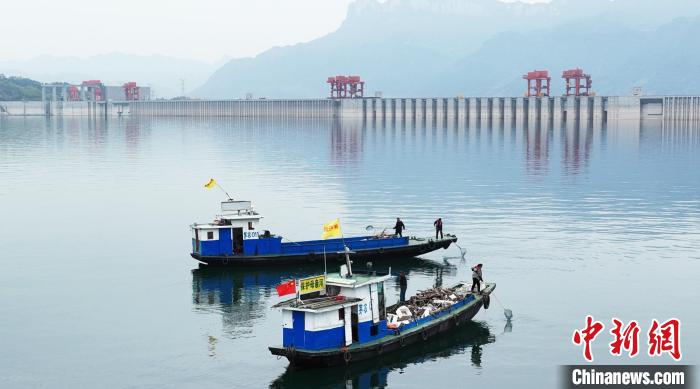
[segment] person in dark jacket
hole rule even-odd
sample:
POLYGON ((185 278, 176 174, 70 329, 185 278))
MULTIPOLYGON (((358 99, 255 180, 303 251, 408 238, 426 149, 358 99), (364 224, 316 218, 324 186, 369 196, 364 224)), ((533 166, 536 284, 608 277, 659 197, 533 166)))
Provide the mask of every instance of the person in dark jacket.
POLYGON ((440 218, 438 218, 434 223, 435 228, 436 232, 436 240, 438 239, 438 235, 439 233, 440 239, 443 239, 443 226, 442 219, 440 218))
POLYGON ((406 229, 405 225, 404 224, 399 217, 397 220, 394 228, 395 230, 395 234, 400 237, 402 237, 402 231, 406 229))
POLYGON ((407 278, 404 272, 402 271, 401 271, 399 276, 400 294, 400 302, 404 302, 405 301, 405 297, 407 286, 407 278))
POLYGON ((476 288, 477 293, 480 293, 480 283, 483 282, 482 271, 483 264, 478 264, 477 265, 471 268, 472 272, 472 276, 473 282, 471 290, 473 293, 475 288, 476 288))

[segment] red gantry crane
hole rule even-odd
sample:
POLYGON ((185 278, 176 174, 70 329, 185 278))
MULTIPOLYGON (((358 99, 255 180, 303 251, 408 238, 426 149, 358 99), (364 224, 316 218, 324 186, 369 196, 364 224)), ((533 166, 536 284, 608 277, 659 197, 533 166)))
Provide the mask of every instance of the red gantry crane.
POLYGON ((80 93, 78 88, 74 85, 70 85, 68 88, 68 101, 79 101, 80 99, 80 93))
POLYGON ((140 100, 140 87, 137 86, 137 83, 132 81, 133 82, 128 82, 123 84, 124 94, 125 92, 125 97, 127 101, 133 101, 140 100))
POLYGON ((103 101, 104 97, 103 89, 104 87, 103 83, 99 80, 86 80, 88 81, 83 81, 81 85, 87 89, 88 95, 92 94, 92 101, 103 101))
POLYGON ((577 69, 565 70, 562 74, 562 78, 566 79, 566 96, 589 96, 592 83, 591 75, 584 73, 582 69, 576 68, 577 69))
POLYGON ((535 70, 523 75, 523 79, 527 80, 528 86, 526 95, 529 97, 534 96, 550 96, 550 84, 551 78, 547 70, 535 70))
POLYGON ((326 82, 330 85, 330 98, 362 98, 364 94, 364 81, 362 81, 360 76, 344 76, 340 75, 333 77, 328 77, 326 82))

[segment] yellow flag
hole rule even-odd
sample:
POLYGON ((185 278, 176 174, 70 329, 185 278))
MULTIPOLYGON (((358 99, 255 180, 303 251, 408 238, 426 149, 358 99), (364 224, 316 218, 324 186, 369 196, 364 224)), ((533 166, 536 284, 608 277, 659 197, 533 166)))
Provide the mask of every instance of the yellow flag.
POLYGON ((213 188, 216 184, 216 181, 212 178, 210 178, 209 182, 204 185, 205 188, 209 189, 213 188))
POLYGON ((322 239, 327 239, 333 237, 338 237, 342 236, 339 218, 332 221, 323 225, 322 239))

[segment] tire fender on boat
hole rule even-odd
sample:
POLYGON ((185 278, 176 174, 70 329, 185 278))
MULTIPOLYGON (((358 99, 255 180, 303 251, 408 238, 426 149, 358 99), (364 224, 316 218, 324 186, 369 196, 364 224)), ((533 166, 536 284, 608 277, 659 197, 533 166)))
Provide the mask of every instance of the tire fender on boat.
POLYGON ((343 360, 344 360, 346 364, 348 364, 352 358, 352 356, 350 352, 348 350, 346 346, 344 349, 343 347, 343 360))
POLYGON ((382 354, 384 350, 384 345, 383 343, 379 343, 377 346, 376 350, 377 354, 382 354))
POLYGON ((224 265, 228 265, 229 261, 228 257, 224 257, 223 261, 222 261, 224 265))
POLYGON ((488 309, 490 305, 490 296, 488 295, 484 295, 482 299, 483 301, 483 305, 484 309, 488 309))
POLYGON ((421 333, 421 336, 424 341, 426 341, 428 338, 429 337, 427 329, 423 329, 421 333))
POLYGON ((458 327, 459 327, 461 323, 459 315, 455 315, 453 319, 454 321, 455 326, 458 327))

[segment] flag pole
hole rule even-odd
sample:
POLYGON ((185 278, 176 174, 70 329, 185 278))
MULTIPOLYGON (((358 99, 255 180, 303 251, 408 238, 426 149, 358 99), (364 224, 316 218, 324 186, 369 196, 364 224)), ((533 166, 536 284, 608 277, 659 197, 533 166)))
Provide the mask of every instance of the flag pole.
POLYGON ((326 257, 326 247, 324 243, 323 247, 324 253, 323 251, 324 257, 324 276, 327 276, 327 272, 326 257))
POLYGON ((234 201, 233 200, 226 190, 216 182, 215 181, 216 186, 225 193, 229 200, 232 201, 234 201))

